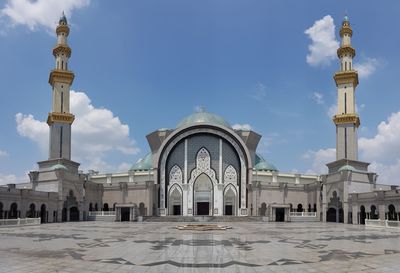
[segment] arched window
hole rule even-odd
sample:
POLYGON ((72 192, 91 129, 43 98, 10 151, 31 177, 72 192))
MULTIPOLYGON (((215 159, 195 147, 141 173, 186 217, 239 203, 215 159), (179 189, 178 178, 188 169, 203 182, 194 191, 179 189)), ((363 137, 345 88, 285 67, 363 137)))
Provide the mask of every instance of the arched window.
POLYGON ((298 204, 297 207, 297 212, 303 212, 303 209, 302 204, 298 204))

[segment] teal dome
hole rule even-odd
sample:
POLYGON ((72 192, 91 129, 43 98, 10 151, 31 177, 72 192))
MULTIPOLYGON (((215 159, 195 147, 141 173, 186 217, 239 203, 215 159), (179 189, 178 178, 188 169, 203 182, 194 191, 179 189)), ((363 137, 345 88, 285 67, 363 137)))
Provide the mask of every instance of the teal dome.
POLYGON ((152 168, 152 154, 150 153, 144 157, 140 159, 134 164, 130 170, 133 171, 144 171, 151 170, 152 168))
POLYGON ((55 170, 60 169, 67 170, 69 169, 65 166, 61 164, 57 164, 53 166, 52 165, 51 170, 55 170))
POLYGON ((342 20, 348 22, 349 21, 349 17, 347 15, 343 17, 345 18, 342 20))
POLYGON ((257 154, 256 154, 254 170, 259 171, 278 171, 278 170, 273 164, 266 161, 261 155, 257 154))
POLYGON ((343 165, 345 166, 340 167, 338 171, 357 171, 353 166, 347 165, 343 165))
POLYGON ((192 114, 181 120, 177 126, 177 128, 181 127, 185 127, 199 123, 204 123, 217 125, 226 127, 231 128, 230 124, 221 117, 217 115, 202 111, 203 112, 197 112, 192 114))

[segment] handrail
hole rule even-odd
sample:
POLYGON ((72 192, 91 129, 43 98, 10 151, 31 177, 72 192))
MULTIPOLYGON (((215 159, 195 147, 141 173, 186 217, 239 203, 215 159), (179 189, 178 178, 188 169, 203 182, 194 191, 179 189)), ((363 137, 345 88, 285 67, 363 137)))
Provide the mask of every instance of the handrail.
POLYGON ((115 216, 116 214, 116 212, 114 211, 89 211, 89 216, 115 216))
POLYGON ((376 227, 385 228, 400 229, 400 221, 395 221, 375 219, 365 219, 365 226, 368 227, 376 227))
POLYGON ((40 225, 41 223, 41 218, 17 218, 15 219, 0 219, 0 227, 13 226, 17 226, 34 225, 40 225))
POLYGON ((290 212, 290 216, 293 217, 316 217, 317 215, 317 213, 315 212, 290 212))

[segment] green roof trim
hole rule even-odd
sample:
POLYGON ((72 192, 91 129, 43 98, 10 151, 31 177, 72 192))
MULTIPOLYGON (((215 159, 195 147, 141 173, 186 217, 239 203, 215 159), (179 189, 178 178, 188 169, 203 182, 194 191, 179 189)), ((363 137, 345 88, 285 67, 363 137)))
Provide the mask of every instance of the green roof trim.
POLYGON ((55 164, 57 165, 53 165, 51 168, 51 170, 55 170, 62 169, 67 170, 69 169, 65 166, 61 164, 55 164))
POLYGON ((271 163, 265 160, 261 155, 256 153, 255 158, 255 163, 254 170, 259 171, 267 171, 271 172, 274 171, 278 171, 278 169, 271 163))
POLYGON ((144 157, 140 159, 132 166, 130 170, 133 171, 146 171, 151 170, 153 166, 152 163, 152 154, 150 153, 144 157))

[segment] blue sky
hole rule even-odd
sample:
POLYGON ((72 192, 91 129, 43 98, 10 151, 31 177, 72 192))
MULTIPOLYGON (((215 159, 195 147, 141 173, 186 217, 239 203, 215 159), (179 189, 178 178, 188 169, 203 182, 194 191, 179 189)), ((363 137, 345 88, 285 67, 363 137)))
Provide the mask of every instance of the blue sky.
POLYGON ((75 73, 72 109, 78 118, 73 126, 73 159, 81 162, 83 170, 96 169, 102 172, 123 171, 150 151, 145 136, 158 128, 174 128, 180 120, 202 106, 208 111, 222 116, 232 125, 249 126, 263 136, 258 151, 282 172, 323 173, 325 163, 334 160, 335 127, 330 118, 336 102, 336 88, 332 76, 338 68, 335 45, 339 37, 338 32, 343 16, 347 11, 354 33, 352 42, 358 53, 354 61, 360 73, 360 83, 356 92, 356 100, 362 124, 359 131, 360 143, 360 159, 373 163, 371 168, 380 174, 381 182, 400 185, 400 94, 397 82, 400 68, 399 47, 400 3, 394 1, 377 4, 373 1, 161 1, 109 1, 69 0, 61 1, 39 0, 0 0, 0 117, 0 184, 27 179, 25 172, 36 168, 36 161, 47 159, 47 126, 45 122, 51 106, 51 86, 47 83, 49 72, 55 65, 51 50, 55 43, 54 24, 64 9, 71 27, 69 43, 73 51, 69 66, 75 73), (321 49, 321 53, 310 52, 311 45, 321 49))

